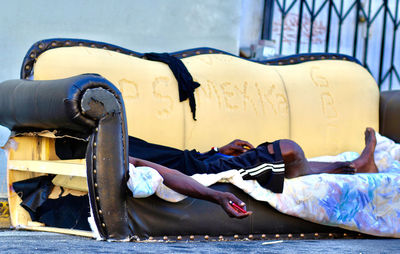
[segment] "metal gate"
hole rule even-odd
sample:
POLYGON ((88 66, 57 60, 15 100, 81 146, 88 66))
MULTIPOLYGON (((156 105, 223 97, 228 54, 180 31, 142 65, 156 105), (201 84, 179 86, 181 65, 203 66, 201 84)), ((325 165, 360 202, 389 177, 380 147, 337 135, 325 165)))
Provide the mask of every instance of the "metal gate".
POLYGON ((282 55, 316 52, 342 53, 350 55, 360 60, 365 67, 369 70, 376 80, 381 90, 400 89, 400 77, 399 73, 400 61, 400 38, 399 28, 400 24, 399 9, 399 0, 290 0, 265 0, 264 15, 264 24, 261 39, 274 41, 277 54, 282 55))

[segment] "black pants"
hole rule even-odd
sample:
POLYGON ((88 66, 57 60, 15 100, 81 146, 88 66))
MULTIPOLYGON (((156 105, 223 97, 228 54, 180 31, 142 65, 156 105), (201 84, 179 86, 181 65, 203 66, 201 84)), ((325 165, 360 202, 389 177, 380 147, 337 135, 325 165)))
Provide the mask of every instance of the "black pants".
POLYGON ((181 150, 156 144, 149 143, 143 140, 133 137, 129 137, 129 155, 138 158, 147 160, 171 168, 175 169, 187 175, 199 174, 204 173, 210 174, 217 173, 233 169, 239 170, 244 180, 254 179, 258 181, 262 186, 269 189, 274 192, 280 193, 283 189, 284 173, 284 166, 278 140, 272 143, 266 142, 253 149, 246 152, 241 155, 233 157, 217 156, 211 152, 202 154, 195 150, 181 150), (269 153, 267 147, 271 143, 274 148, 274 154, 269 153))

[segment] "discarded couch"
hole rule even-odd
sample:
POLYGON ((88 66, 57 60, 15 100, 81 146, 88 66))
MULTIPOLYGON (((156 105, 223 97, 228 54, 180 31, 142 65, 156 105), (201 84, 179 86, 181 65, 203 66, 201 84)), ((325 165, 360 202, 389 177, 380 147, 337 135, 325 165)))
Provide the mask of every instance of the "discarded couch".
POLYGON ((193 77, 200 85, 194 92, 196 103, 196 121, 188 101, 180 102, 177 81, 167 64, 144 59, 143 54, 105 43, 70 39, 50 39, 35 43, 25 56, 20 79, 0 83, 0 124, 13 130, 18 149, 10 150, 8 166, 9 204, 13 226, 34 230, 45 230, 91 236, 93 230, 102 239, 123 240, 137 236, 142 239, 153 237, 178 237, 190 239, 206 239, 219 236, 261 238, 280 235, 298 236, 348 232, 343 229, 316 224, 278 212, 263 202, 256 201, 239 189, 229 184, 219 183, 211 187, 231 192, 247 203, 247 208, 255 213, 244 220, 230 219, 219 206, 206 201, 189 198, 177 203, 171 203, 154 196, 142 199, 132 198, 126 187, 128 164, 128 134, 148 141, 183 149, 209 150, 213 146, 220 146, 238 137, 254 144, 285 138, 293 139, 303 147, 307 157, 334 154, 346 151, 361 151, 363 147, 363 131, 367 125, 395 140, 400 141, 399 119, 396 115, 400 102, 399 92, 380 92, 372 76, 353 58, 338 54, 305 54, 286 57, 263 62, 252 62, 215 49, 202 48, 172 53, 171 55, 181 59, 193 77), (49 175, 62 180, 57 183, 72 195, 74 191, 87 192, 92 228, 87 231, 54 228, 35 223, 25 208, 14 183, 49 175), (73 142, 86 143, 84 157, 77 158, 73 153, 73 142), (59 156, 61 148, 72 147, 70 156, 59 156))

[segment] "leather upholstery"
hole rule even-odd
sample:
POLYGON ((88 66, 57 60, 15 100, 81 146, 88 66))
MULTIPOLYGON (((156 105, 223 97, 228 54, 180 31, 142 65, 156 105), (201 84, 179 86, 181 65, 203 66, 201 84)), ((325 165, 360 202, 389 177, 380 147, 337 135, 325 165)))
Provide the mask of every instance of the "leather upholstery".
POLYGON ((172 203, 162 200, 154 195, 148 198, 142 199, 128 198, 128 208, 130 227, 133 234, 141 237, 174 236, 204 235, 215 236, 223 235, 225 236, 257 234, 287 234, 316 233, 314 232, 324 233, 343 232, 342 229, 321 225, 310 222, 291 216, 283 214, 279 212, 264 202, 255 200, 233 185, 219 183, 212 186, 212 188, 222 191, 228 191, 233 193, 243 201, 246 202, 247 210, 254 212, 252 216, 244 219, 235 219, 231 218, 217 205, 206 201, 190 198, 177 203, 172 203))
POLYGON ((380 114, 379 112, 380 120, 380 132, 381 134, 390 138, 398 143, 400 142, 400 119, 399 115, 400 109, 400 91, 389 91, 381 92, 380 97, 380 114))
POLYGON ((18 80, 6 81, 0 84, 0 124, 17 131, 21 129, 60 130, 78 135, 82 137, 90 136, 86 154, 88 188, 91 206, 95 221, 101 235, 107 239, 126 239, 129 234, 128 230, 126 202, 126 177, 128 165, 127 134, 126 127, 125 110, 121 94, 111 83, 98 75, 92 74, 86 74, 65 79, 42 81, 18 80))

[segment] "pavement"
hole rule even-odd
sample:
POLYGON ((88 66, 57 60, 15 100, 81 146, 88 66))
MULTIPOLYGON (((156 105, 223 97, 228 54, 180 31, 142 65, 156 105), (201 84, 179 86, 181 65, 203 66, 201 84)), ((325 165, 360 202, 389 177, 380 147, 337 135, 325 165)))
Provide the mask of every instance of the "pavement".
POLYGON ((168 242, 161 241, 157 242, 114 242, 98 241, 88 238, 53 233, 9 230, 2 230, 0 233, 0 253, 57 253, 61 252, 76 253, 186 253, 225 253, 229 254, 234 253, 248 254, 253 253, 355 253, 400 253, 400 239, 341 239, 319 240, 298 240, 264 241, 260 240, 256 241, 190 241, 168 242))

